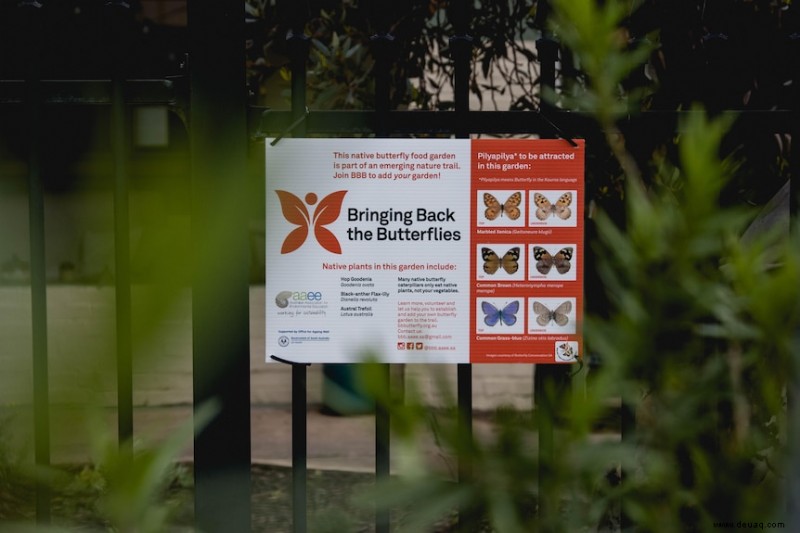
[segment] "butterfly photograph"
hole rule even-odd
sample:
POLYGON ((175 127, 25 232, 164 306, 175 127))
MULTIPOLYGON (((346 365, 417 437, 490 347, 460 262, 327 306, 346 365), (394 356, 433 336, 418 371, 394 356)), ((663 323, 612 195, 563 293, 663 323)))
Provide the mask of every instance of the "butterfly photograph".
MULTIPOLYGON (((495 250, 483 245, 480 249, 480 256, 483 261, 483 272, 488 275, 494 275, 499 272, 504 272, 510 276, 516 274, 520 269, 520 252, 521 248, 518 246, 514 246, 507 249, 501 257, 495 250)), ((506 249, 506 245, 493 245, 498 251, 506 249)))
POLYGON ((520 310, 520 299, 497 299, 483 300, 480 303, 480 308, 482 312, 482 316, 479 315, 478 332, 484 332, 491 331, 486 327, 494 329, 502 329, 506 333, 523 333, 524 321, 518 314, 520 310))
POLYGON ((484 214, 485 221, 481 221, 481 223, 492 222, 496 225, 518 225, 525 222, 522 216, 522 212, 523 194, 519 191, 513 192, 507 191, 495 191, 489 192, 485 190, 482 194, 482 200, 485 207, 484 214))
POLYGON ((545 222, 549 225, 575 225, 572 209, 570 207, 573 202, 574 191, 547 191, 547 195, 541 192, 533 192, 533 203, 535 206, 535 216, 538 221, 545 222))
MULTIPOLYGON (((536 270, 542 276, 546 276, 549 274, 558 274, 560 279, 571 280, 575 280, 575 273, 572 269, 572 261, 574 254, 575 245, 565 245, 551 244, 546 248, 542 246, 532 246, 533 258, 536 270)), ((536 273, 531 270, 531 277, 536 277, 536 273)))
MULTIPOLYGON (((548 330, 554 329, 559 332, 570 333, 575 333, 575 328, 574 317, 572 313, 574 306, 574 298, 569 299, 549 298, 543 298, 540 300, 533 300, 532 308, 533 316, 535 316, 535 323, 541 328, 548 330)), ((528 327, 537 330, 532 322, 528 327)))

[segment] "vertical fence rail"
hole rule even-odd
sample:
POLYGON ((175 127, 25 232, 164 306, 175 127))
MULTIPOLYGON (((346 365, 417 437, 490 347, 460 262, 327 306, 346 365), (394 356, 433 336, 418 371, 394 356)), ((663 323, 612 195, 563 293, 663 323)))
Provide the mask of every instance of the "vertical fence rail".
MULTIPOLYGON (((469 138, 468 114, 469 110, 469 88, 471 69, 472 38, 469 34, 469 25, 471 17, 470 1, 465 0, 453 4, 448 13, 453 22, 454 34, 449 40, 454 62, 454 99, 456 119, 455 132, 457 138, 469 138)), ((472 364, 457 364, 457 390, 459 434, 464 445, 459 452, 458 463, 458 483, 468 483, 473 476, 472 468, 473 408, 473 371, 472 364)), ((460 531, 470 531, 475 529, 475 520, 468 508, 461 508, 458 515, 458 526, 460 531)))
POLYGON ((292 525, 294 533, 305 533, 307 529, 307 366, 300 364, 292 364, 292 500, 293 504, 292 511, 292 525))
MULTIPOLYGON (((389 31, 384 9, 381 9, 379 2, 372 2, 372 10, 371 17, 377 30, 376 34, 371 37, 373 54, 375 58, 375 102, 376 124, 375 131, 376 137, 387 137, 390 132, 388 125, 388 114, 390 110, 390 74, 394 37, 389 31)), ((375 422, 375 475, 378 482, 388 480, 391 474, 391 418, 388 406, 376 401, 375 422)), ((389 509, 378 508, 375 517, 375 533, 389 533, 391 525, 391 514, 389 509)), ((381 364, 381 380, 390 392, 386 397, 390 401, 395 401, 395 396, 391 393, 392 383, 391 364, 381 364)))
MULTIPOLYGON (((788 444, 790 449, 794 449, 787 477, 787 499, 788 531, 795 531, 800 530, 800 416, 799 412, 800 394, 800 378, 797 367, 787 390, 787 417, 789 421, 788 444)), ((796 243, 800 236, 797 224, 798 207, 800 207, 800 147, 795 139, 800 139, 800 123, 794 120, 790 131, 791 139, 796 141, 792 144, 790 156, 790 184, 789 197, 790 237, 796 243)), ((788 38, 787 49, 787 56, 794 58, 792 69, 795 81, 792 86, 792 110, 796 112, 800 110, 800 83, 796 83, 800 76, 800 35, 796 34, 788 38)), ((800 326, 795 333, 794 345, 795 351, 800 347, 800 326)), ((800 361, 800 353, 794 353, 794 362, 800 361)))
MULTIPOLYGON (((295 363, 292 366, 292 525, 293 533, 305 533, 307 529, 307 393, 307 365, 295 363)), ((294 127, 293 136, 304 137, 306 133, 306 125, 303 119, 307 112, 306 100, 307 102, 306 84, 307 78, 306 67, 309 51, 309 39, 304 30, 307 15, 303 3, 295 2, 292 6, 292 27, 287 37, 291 56, 291 109, 294 127)))
POLYGON ((194 445, 195 473, 195 521, 197 529, 206 532, 245 533, 251 530, 250 473, 251 453, 250 410, 249 266, 250 260, 248 215, 250 204, 247 179, 248 140, 246 115, 247 103, 243 41, 245 22, 244 4, 238 0, 218 0, 214 2, 188 2, 190 102, 190 139, 193 269, 192 295, 193 401, 196 414, 211 402, 219 407, 217 415, 204 428, 197 428, 194 445))
MULTIPOLYGON (((545 365, 534 365, 534 402, 537 422, 539 451, 538 452, 538 514, 543 521, 551 519, 559 504, 548 497, 552 474, 550 469, 554 456, 554 422, 552 416, 555 411, 551 396, 564 369, 556 365, 545 365)), ((543 32, 536 43, 540 68, 540 112, 547 121, 553 108, 543 97, 546 91, 554 91, 556 78, 556 64, 558 57, 558 45, 546 28, 546 17, 549 13, 547 2, 543 2, 537 15, 543 18, 536 22, 543 32)))
POLYGON ((118 438, 120 445, 133 439, 132 324, 129 203, 129 133, 130 121, 125 99, 125 85, 127 74, 132 15, 129 4, 121 0, 111 0, 106 3, 106 14, 111 35, 112 52, 110 65, 112 86, 111 134, 112 140, 114 179, 114 215, 116 327, 118 427, 118 438))
MULTIPOLYGON (((30 246, 33 364, 33 392, 34 456, 36 465, 42 467, 50 465, 50 411, 47 331, 48 327, 45 252, 45 212, 42 176, 42 131, 43 125, 42 110, 41 65, 43 48, 42 5, 34 1, 25 1, 20 3, 21 14, 26 26, 29 40, 27 49, 26 98, 29 135, 28 170, 30 246)), ((43 482, 37 482, 35 499, 37 523, 44 524, 51 522, 50 491, 43 482)))

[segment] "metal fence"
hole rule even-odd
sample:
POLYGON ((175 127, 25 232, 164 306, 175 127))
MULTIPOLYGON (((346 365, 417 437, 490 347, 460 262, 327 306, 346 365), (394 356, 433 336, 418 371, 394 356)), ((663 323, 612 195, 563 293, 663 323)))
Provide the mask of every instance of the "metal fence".
MULTIPOLYGON (((47 157, 41 134, 48 126, 45 110, 58 106, 107 106, 110 110, 115 234, 118 421, 120 443, 133 437, 133 416, 129 195, 130 108, 139 104, 161 104, 186 117, 190 146, 192 233, 211 237, 193 240, 193 261, 199 265, 212 259, 219 240, 225 240, 229 262, 237 265, 221 280, 207 270, 197 269, 192 280, 194 408, 211 399, 219 400, 221 413, 197 435, 194 448, 196 525, 204 531, 250 531, 250 418, 248 296, 250 255, 246 211, 225 208, 246 200, 249 144, 267 136, 346 135, 370 133, 380 137, 420 133, 446 134, 464 138, 477 133, 526 133, 544 137, 583 136, 591 128, 584 119, 543 105, 536 111, 471 111, 468 103, 471 62, 470 1, 450 2, 454 32, 450 39, 454 72, 454 109, 447 111, 402 111, 390 109, 389 69, 395 56, 388 21, 383 20, 379 9, 374 9, 375 109, 367 111, 307 111, 306 68, 310 40, 303 34, 307 15, 300 2, 286 2, 287 9, 293 9, 292 30, 288 37, 291 54, 291 110, 273 111, 250 106, 243 86, 245 66, 242 50, 245 17, 242 0, 191 3, 188 7, 189 65, 182 77, 136 80, 127 58, 134 43, 128 24, 128 4, 120 0, 106 2, 95 22, 111 30, 98 36, 97 45, 106 47, 107 59, 92 66, 93 71, 70 80, 70 72, 58 73, 61 81, 43 76, 43 63, 49 42, 43 26, 42 4, 34 0, 5 5, 2 15, 21 30, 7 40, 4 61, 15 59, 20 78, 0 80, 0 110, 23 109, 29 132, 28 170, 33 328, 33 358, 36 464, 50 465, 47 287, 45 276, 44 193, 41 168, 47 157), (227 329, 224 341, 215 332, 222 314, 227 329)), ((294 531, 306 531, 306 365, 292 365, 292 437, 294 531)), ((559 44, 545 33, 536 41, 542 87, 555 88, 559 44)), ((387 478, 390 471, 390 419, 381 407, 376 414, 376 477, 387 478)), ((458 407, 467 433, 472 431, 472 366, 462 363, 457 370, 458 407)), ((793 131, 797 124, 792 113, 751 113, 744 120, 769 124, 777 131, 793 131)), ((544 365, 536 370, 536 401, 545 381, 565 384, 565 367, 544 365)), ((545 421, 539 426, 540 454, 553 454, 553 423, 545 421)), ((49 522, 49 494, 42 488, 37 494, 37 521, 49 522)), ((639 119, 675 125, 675 113, 653 114, 639 119)), ((389 532, 389 515, 384 511, 376 514, 376 531, 389 532)), ((457 474, 462 481, 471 475, 467 463, 460 463, 457 474)), ((389 382, 389 365, 383 367, 389 382)))

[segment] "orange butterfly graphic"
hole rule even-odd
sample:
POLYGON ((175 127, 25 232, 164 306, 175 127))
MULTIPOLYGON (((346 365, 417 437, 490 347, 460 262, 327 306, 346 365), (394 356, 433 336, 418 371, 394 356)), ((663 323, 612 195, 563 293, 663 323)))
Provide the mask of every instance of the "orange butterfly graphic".
MULTIPOLYGON (((340 215, 343 200, 347 191, 336 191, 323 198, 315 208, 311 216, 302 200, 293 194, 286 191, 276 190, 280 202, 283 215, 287 221, 298 226, 288 234, 281 247, 281 254, 291 253, 301 247, 307 239, 310 227, 313 227, 315 238, 324 249, 332 253, 342 254, 341 246, 336 236, 324 226, 334 223, 340 215)), ((317 195, 309 192, 304 199, 308 205, 312 206, 317 203, 317 195)))
POLYGON ((492 221, 496 219, 504 213, 512 220, 517 220, 520 216, 521 212, 518 206, 521 204, 522 196, 520 192, 515 192, 502 204, 498 201, 496 197, 489 193, 484 193, 483 198, 484 204, 486 205, 485 216, 488 220, 492 221))

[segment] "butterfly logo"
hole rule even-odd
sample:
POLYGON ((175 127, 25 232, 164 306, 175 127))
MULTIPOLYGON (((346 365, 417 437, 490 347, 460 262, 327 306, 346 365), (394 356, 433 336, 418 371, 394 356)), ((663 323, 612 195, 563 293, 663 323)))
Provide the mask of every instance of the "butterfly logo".
POLYGON ((275 304, 280 308, 284 308, 288 307, 289 303, 289 298, 291 298, 293 293, 292 291, 281 291, 276 295, 275 300, 275 304))
POLYGON ((534 246, 533 251, 533 256, 536 261, 536 269, 543 275, 547 275, 554 265, 559 274, 565 274, 570 270, 571 266, 570 261, 573 255, 573 247, 565 247, 558 251, 555 255, 551 255, 545 248, 538 246, 534 246))
POLYGON ((540 220, 545 220, 553 214, 563 220, 568 219, 571 215, 571 210, 568 206, 572 203, 572 192, 564 192, 553 205, 549 199, 542 194, 538 192, 534 194, 534 202, 537 206, 536 213, 536 217, 540 220))
POLYGON ((517 319, 516 315, 519 310, 520 305, 518 300, 514 300, 514 301, 505 306, 502 310, 490 303, 485 301, 481 303, 481 308, 485 315, 484 319, 484 323, 488 326, 492 327, 499 323, 502 323, 508 326, 512 326, 516 323, 517 319))
POLYGON ((540 326, 545 327, 551 321, 555 322, 558 326, 564 326, 568 324, 569 320, 568 314, 572 311, 572 303, 569 301, 565 301, 553 310, 551 310, 546 306, 540 302, 534 300, 533 307, 533 311, 537 316, 536 321, 540 326))
POLYGON ((336 191, 326 196, 317 205, 317 194, 309 193, 304 197, 305 203, 295 195, 286 191, 276 190, 284 218, 289 222, 298 226, 288 234, 281 247, 281 254, 288 254, 300 248, 308 238, 309 228, 313 227, 315 238, 324 249, 332 253, 342 254, 341 246, 336 236, 325 227, 337 220, 340 214, 342 203, 347 191, 336 191), (311 216, 305 204, 316 206, 311 216))
POLYGON ((556 355, 557 353, 558 358, 564 361, 574 361, 577 357, 576 351, 572 344, 568 342, 565 342, 557 345, 556 355))
POLYGON ((519 266, 518 262, 520 253, 520 247, 514 247, 508 250, 501 259, 491 248, 483 247, 481 250, 484 263, 483 268, 485 273, 492 275, 496 273, 501 267, 509 274, 517 273, 519 266))
POLYGON ((521 192, 516 192, 507 198, 506 203, 500 203, 495 196, 489 193, 484 193, 483 200, 486 207, 485 214, 486 219, 492 221, 503 216, 504 212, 510 220, 516 220, 520 217, 521 212, 518 206, 521 204, 522 198, 521 192))

